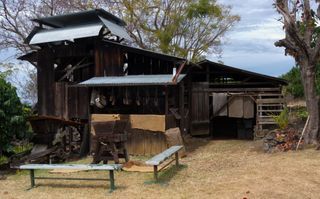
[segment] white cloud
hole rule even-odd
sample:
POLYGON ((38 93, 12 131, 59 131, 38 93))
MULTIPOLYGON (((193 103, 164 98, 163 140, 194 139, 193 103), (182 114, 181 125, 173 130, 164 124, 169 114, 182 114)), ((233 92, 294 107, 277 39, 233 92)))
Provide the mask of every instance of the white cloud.
MULTIPOLYGON (((282 24, 277 19, 281 17, 276 12, 272 5, 273 1, 267 0, 218 0, 219 3, 232 6, 232 13, 240 15, 241 21, 236 25, 234 29, 227 34, 227 38, 223 48, 222 61, 226 64, 245 69, 270 75, 277 76, 286 72, 294 65, 293 58, 284 56, 284 50, 280 48, 275 47, 274 44, 277 40, 284 38, 284 33, 282 29, 282 24)), ((209 59, 216 59, 212 56, 208 56, 209 59)))

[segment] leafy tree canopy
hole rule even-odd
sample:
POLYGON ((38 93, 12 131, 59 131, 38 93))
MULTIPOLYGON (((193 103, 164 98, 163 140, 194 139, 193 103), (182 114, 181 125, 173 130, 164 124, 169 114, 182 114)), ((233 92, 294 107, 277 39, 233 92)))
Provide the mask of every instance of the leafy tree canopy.
MULTIPOLYGON (((301 77, 301 73, 299 68, 298 66, 294 66, 290 71, 280 77, 288 81, 288 86, 285 87, 285 92, 292 95, 293 97, 298 98, 304 97, 304 90, 301 77)), ((320 95, 320 65, 319 63, 316 67, 316 86, 317 94, 320 95)))

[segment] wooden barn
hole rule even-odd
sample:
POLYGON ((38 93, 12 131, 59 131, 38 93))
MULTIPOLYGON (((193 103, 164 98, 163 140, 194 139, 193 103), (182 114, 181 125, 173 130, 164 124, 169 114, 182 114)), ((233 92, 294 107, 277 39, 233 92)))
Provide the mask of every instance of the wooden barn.
MULTIPOLYGON (((205 60, 198 63, 191 63, 181 58, 129 46, 130 38, 125 29, 125 22, 101 9, 36 19, 33 21, 38 24, 30 34, 26 42, 37 49, 19 58, 28 61, 36 67, 38 72, 38 116, 48 116, 79 121, 87 126, 81 134, 82 138, 87 138, 90 133, 92 138, 95 133, 91 124, 95 122, 104 122, 122 120, 127 120, 129 124, 128 128, 129 136, 127 144, 129 153, 137 155, 147 155, 159 153, 167 147, 164 133, 168 128, 179 127, 183 134, 200 135, 210 135, 214 137, 223 137, 245 139, 252 139, 255 125, 258 133, 265 125, 274 124, 270 114, 280 113, 284 105, 280 87, 287 83, 281 79, 246 71, 205 60)), ((90 139, 82 139, 90 144, 90 139)))

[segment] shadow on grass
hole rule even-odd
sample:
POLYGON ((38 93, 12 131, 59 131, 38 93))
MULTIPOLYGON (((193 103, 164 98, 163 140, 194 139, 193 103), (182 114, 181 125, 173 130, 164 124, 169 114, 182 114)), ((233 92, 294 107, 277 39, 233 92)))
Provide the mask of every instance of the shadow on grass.
POLYGON ((184 138, 184 142, 186 150, 189 153, 195 152, 196 150, 205 146, 210 143, 211 139, 211 137, 208 137, 198 136, 196 137, 190 137, 184 138))
MULTIPOLYGON (((110 184, 111 183, 107 182, 104 184, 100 183, 102 184, 75 184, 75 183, 70 184, 58 183, 60 184, 53 183, 47 182, 49 183, 41 182, 36 182, 36 184, 34 188, 28 190, 32 190, 35 189, 39 187, 58 188, 76 189, 88 188, 92 188, 97 189, 97 188, 102 189, 108 191, 110 190, 110 184)), ((116 187, 115 190, 122 190, 127 188, 126 186, 118 185, 116 183, 116 187)))
MULTIPOLYGON (((155 181, 154 179, 147 181, 146 181, 143 183, 147 185, 150 184, 154 184, 167 185, 176 174, 180 171, 187 168, 187 165, 181 165, 181 164, 178 166, 174 165, 167 169, 158 173, 158 181, 155 181)), ((153 179, 153 176, 152 177, 153 179)))

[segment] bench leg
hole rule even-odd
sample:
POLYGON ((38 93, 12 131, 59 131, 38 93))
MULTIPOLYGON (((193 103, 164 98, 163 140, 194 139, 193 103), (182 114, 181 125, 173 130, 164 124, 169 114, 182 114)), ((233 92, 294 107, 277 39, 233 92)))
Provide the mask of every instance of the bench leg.
POLYGON ((154 165, 154 180, 157 181, 158 181, 158 169, 157 165, 154 165))
POLYGON ((175 155, 176 166, 179 166, 179 159, 178 152, 176 152, 175 155))
POLYGON ((31 188, 35 187, 35 180, 34 171, 32 168, 30 171, 30 176, 31 188))
POLYGON ((114 171, 112 170, 109 171, 110 179, 110 191, 111 193, 114 189, 115 191, 115 184, 114 175, 114 171))

